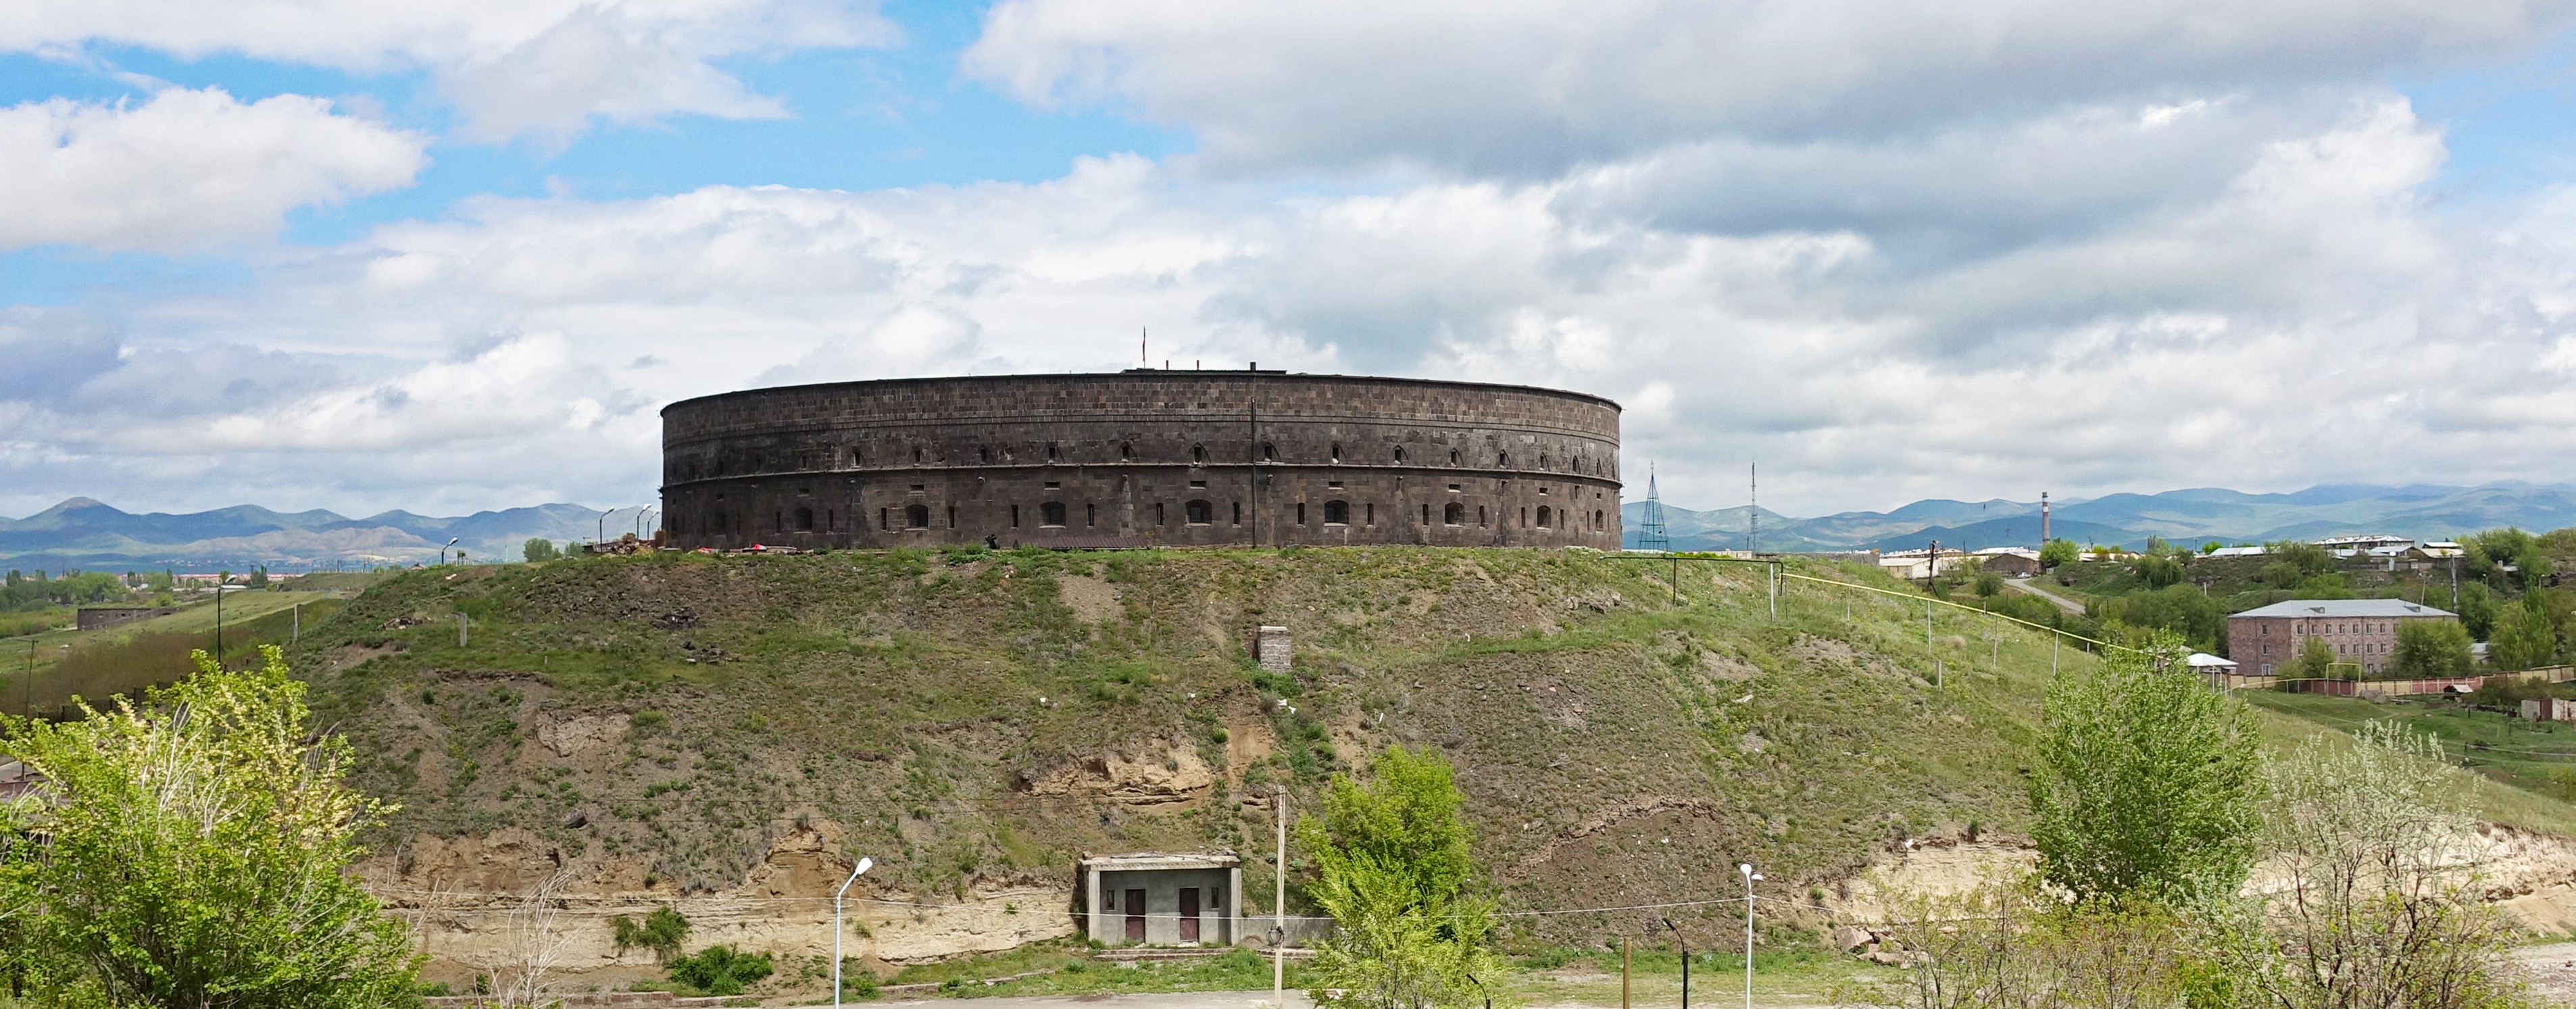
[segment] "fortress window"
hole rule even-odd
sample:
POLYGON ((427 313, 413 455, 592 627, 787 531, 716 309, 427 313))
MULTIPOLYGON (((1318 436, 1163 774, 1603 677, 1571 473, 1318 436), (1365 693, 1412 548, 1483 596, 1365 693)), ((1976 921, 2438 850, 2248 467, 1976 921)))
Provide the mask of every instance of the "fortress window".
POLYGON ((1207 484, 1205 480, 1194 480, 1189 482, 1189 487, 1193 489, 1202 489, 1206 488, 1207 484))
POLYGON ((1421 506, 1421 524, 1427 526, 1431 524, 1430 515, 1430 506, 1426 503, 1421 506))
MULTIPOLYGON (((1444 509, 1444 524, 1451 526, 1457 526, 1463 524, 1464 508, 1462 504, 1455 502, 1451 502, 1444 509)), ((1481 523, 1481 508, 1480 510, 1480 525, 1481 523)))
POLYGON ((1342 489, 1344 485, 1342 481, 1338 480, 1328 481, 1328 489, 1342 489))
POLYGON ((1529 517, 1527 507, 1522 507, 1519 511, 1519 521, 1520 527, 1525 528, 1529 526, 1529 517))
POLYGON ((1203 445, 1194 445, 1191 451, 1191 457, 1193 465, 1203 465, 1206 460, 1206 451, 1203 445))
POLYGON ((950 505, 946 509, 947 524, 949 528, 953 529, 957 527, 956 513, 956 506, 950 505))
POLYGON ((1238 501, 1233 503, 1233 524, 1238 526, 1243 523, 1242 512, 1242 503, 1238 501))
POLYGON ((1498 467, 1507 468, 1510 466, 1510 458, 1507 452, 1498 453, 1498 467))
POLYGON ((989 446, 979 446, 978 450, 979 456, 979 461, 986 463, 992 462, 992 453, 989 446))
POLYGON ((1453 483, 1448 485, 1448 490, 1453 493, 1462 492, 1462 485, 1453 483))
POLYGON ((837 531, 837 521, 836 510, 832 509, 827 509, 825 515, 825 529, 828 533, 837 531))
POLYGON ((1061 484, 1057 481, 1048 481, 1044 483, 1044 488, 1050 490, 1060 489, 1061 484))
POLYGON ((1334 500, 1324 504, 1324 522, 1328 525, 1349 525, 1349 507, 1346 501, 1334 500))
POLYGON ((1060 449, 1058 445, 1054 443, 1050 443, 1047 448, 1047 458, 1051 463, 1060 459, 1060 449))
POLYGON ((1479 506, 1477 510, 1477 523, 1480 528, 1488 525, 1487 510, 1485 506, 1479 506))
POLYGON ((774 511, 772 529, 782 531, 787 528, 784 519, 783 513, 778 511, 774 511))
POLYGON ((1546 529, 1552 527, 1551 516, 1551 509, 1547 506, 1539 506, 1537 528, 1546 529))
POLYGON ((880 526, 881 530, 890 530, 890 509, 884 508, 880 508, 880 526))
POLYGON ((1264 461, 1276 461, 1277 455, 1275 445, 1268 443, 1264 443, 1261 447, 1261 456, 1264 461))
POLYGON ((912 452, 912 460, 915 465, 921 464, 924 461, 925 455, 923 448, 915 447, 912 452))
POLYGON ((1299 502, 1296 506, 1296 524, 1307 524, 1306 507, 1305 502, 1299 502))
POLYGON ((1213 513, 1212 503, 1205 500, 1191 500, 1185 504, 1185 517, 1188 524, 1195 525, 1207 525, 1212 523, 1213 513))
POLYGON ((1015 504, 1010 507, 1010 524, 1011 528, 1019 528, 1020 524, 1020 506, 1015 504))
POLYGON ((1593 527, 1597 530, 1606 529, 1604 522, 1604 512, 1596 509, 1593 513, 1593 527))
POLYGON ((1329 448, 1329 461, 1337 464, 1341 461, 1342 453, 1341 445, 1338 443, 1332 443, 1329 448))
POLYGON ((1458 450, 1452 449, 1449 454, 1451 465, 1455 466, 1459 464, 1461 460, 1461 455, 1458 450))
POLYGON ((1374 504, 1370 503, 1365 506, 1365 516, 1366 524, 1374 526, 1374 504))
POLYGON ((815 527, 815 516, 813 510, 807 507, 800 507, 794 510, 795 528, 799 531, 812 531, 815 527))
POLYGON ((1061 502, 1051 502, 1041 504, 1042 525, 1046 526, 1061 527, 1066 525, 1066 506, 1061 502))
POLYGON ((1167 516, 1164 503, 1157 502, 1155 506, 1155 524, 1159 526, 1168 524, 1167 516))
POLYGON ((1120 447, 1120 457, 1122 461, 1132 461, 1133 457, 1132 445, 1127 443, 1122 443, 1120 447))
POLYGON ((928 528, 930 520, 929 510, 925 504, 913 504, 906 507, 907 523, 907 528, 916 529, 923 529, 928 528))
POLYGON ((1086 503, 1086 512, 1087 526, 1092 527, 1096 527, 1097 523, 1096 508, 1096 504, 1090 503, 1086 503))
POLYGON ((1538 468, 1543 470, 1549 468, 1550 463, 1550 459, 1546 454, 1541 454, 1538 460, 1538 468))
POLYGON ((1404 448, 1400 445, 1393 448, 1392 456, 1394 463, 1403 464, 1406 460, 1406 456, 1404 448))

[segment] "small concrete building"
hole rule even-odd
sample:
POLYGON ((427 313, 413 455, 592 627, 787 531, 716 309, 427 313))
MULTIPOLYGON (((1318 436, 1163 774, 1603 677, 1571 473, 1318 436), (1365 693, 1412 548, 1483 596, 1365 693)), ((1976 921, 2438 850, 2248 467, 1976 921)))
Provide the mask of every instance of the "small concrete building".
POLYGON ((2519 704, 2522 717, 2527 720, 2542 721, 2576 722, 2576 701, 2552 697, 2523 699, 2519 704))
POLYGON ((1078 864, 1089 938, 1105 944, 1121 944, 1229 946, 1242 939, 1239 899, 1241 892, 1240 857, 1231 852, 1207 853, 1156 853, 1082 856, 1078 864))

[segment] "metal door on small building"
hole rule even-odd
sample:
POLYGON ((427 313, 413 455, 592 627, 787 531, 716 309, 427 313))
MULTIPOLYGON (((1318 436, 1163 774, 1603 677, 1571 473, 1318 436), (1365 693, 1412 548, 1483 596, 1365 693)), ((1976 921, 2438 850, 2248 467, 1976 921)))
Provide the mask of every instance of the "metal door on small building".
POLYGON ((1197 942, 1200 938, 1200 888, 1180 888, 1178 892, 1179 914, 1178 942, 1197 942))
POLYGON ((1146 891, 1142 889, 1130 889, 1125 891, 1124 899, 1126 914, 1124 930, 1125 940, 1133 942, 1143 942, 1146 937, 1146 891))

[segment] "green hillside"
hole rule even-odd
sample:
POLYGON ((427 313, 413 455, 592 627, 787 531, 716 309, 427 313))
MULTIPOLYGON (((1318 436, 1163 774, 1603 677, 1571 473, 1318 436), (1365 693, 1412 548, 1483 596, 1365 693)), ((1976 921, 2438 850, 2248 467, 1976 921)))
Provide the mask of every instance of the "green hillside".
MULTIPOLYGON (((1968 613, 1937 612, 1928 641, 1921 603, 1807 585, 1786 591, 1773 618, 1758 566, 1684 564, 1677 603, 1664 566, 1582 552, 1410 549, 844 554, 764 558, 674 555, 409 572, 372 589, 305 636, 290 657, 315 684, 319 718, 353 735, 365 756, 360 783, 404 806, 379 843, 525 827, 573 858, 643 857, 661 893, 730 887, 799 821, 831 820, 896 883, 927 897, 997 880, 1069 881, 1076 852, 1233 847, 1257 856, 1270 844, 1269 812, 1251 800, 1277 780, 1304 806, 1330 770, 1388 743, 1439 747, 1458 766, 1483 860, 1517 909, 1618 906, 1742 895, 1732 864, 1749 858, 1789 893, 1832 889, 1884 847, 1924 833, 2019 828, 2026 815, 2019 764, 2053 660, 2047 638, 1968 613), (1259 673, 1244 645, 1259 624, 1290 626, 1297 645, 1293 676, 1259 673)), ((1633 913, 1514 919, 1525 932, 1571 940, 1637 927, 1633 913)), ((1893 587, 1872 569, 1793 562, 1793 570, 1893 587)), ((1248 858, 1247 892, 1268 894, 1268 866, 1248 858)))

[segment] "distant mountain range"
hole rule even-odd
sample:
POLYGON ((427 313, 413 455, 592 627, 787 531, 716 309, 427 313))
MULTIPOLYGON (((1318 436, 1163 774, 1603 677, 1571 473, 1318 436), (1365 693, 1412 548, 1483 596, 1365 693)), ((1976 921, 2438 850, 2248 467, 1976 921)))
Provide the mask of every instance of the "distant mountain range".
MULTIPOLYGON (((2576 486, 2499 483, 2471 487, 2324 485, 2289 494, 2250 494, 2213 487, 2151 494, 2125 493, 2057 502, 2051 509, 2051 535, 2084 543, 2139 547, 2152 535, 2175 541, 2219 540, 2230 544, 2375 533, 2439 540, 2487 528, 2517 526, 2534 531, 2576 526, 2576 486)), ((1931 498, 1888 512, 1846 512, 1811 519, 1760 512, 1760 549, 1787 551, 1920 549, 1936 538, 1946 549, 2036 544, 2039 538, 2039 504, 1996 499, 1977 503, 1931 498)), ((1666 528, 1675 549, 1744 549, 1751 510, 1743 507, 1694 512, 1666 504, 1666 528)), ((1623 509, 1628 545, 1635 545, 1644 502, 1629 502, 1623 509)))
POLYGON ((88 498, 71 498, 24 520, 0 518, 0 565, 34 569, 146 570, 172 567, 243 570, 260 564, 282 572, 341 566, 364 567, 434 561, 451 537, 470 560, 518 560, 526 539, 589 540, 604 532, 609 538, 633 530, 634 508, 605 513, 573 504, 551 504, 453 517, 428 517, 397 510, 355 520, 323 509, 285 514, 254 506, 239 506, 189 514, 131 514, 88 498))
MULTIPOLYGON (((144 570, 168 567, 240 570, 263 564, 276 571, 434 561, 451 536, 471 560, 517 560, 526 539, 584 540, 634 529, 634 509, 605 513, 573 504, 550 504, 452 517, 429 517, 398 510, 355 519, 324 510, 284 513, 247 505, 189 514, 132 514, 87 498, 72 498, 27 519, 0 519, 0 564, 15 568, 144 570)), ((2175 541, 2255 542, 2377 532, 2431 540, 2509 524, 2537 531, 2576 525, 2576 486, 2497 483, 2473 487, 2329 485, 2289 494, 2252 494, 2208 488, 2061 501, 2052 508, 2052 534, 2086 543, 2141 547, 2151 534, 2175 541)), ((1846 512, 1807 519, 1760 511, 1761 548, 1794 551, 1919 549, 1932 540, 1960 549, 2037 544, 2039 520, 2037 502, 1929 499, 1886 512, 1846 512)), ((1752 510, 1744 507, 1696 511, 1665 505, 1667 529, 1676 549, 1744 548, 1752 510)), ((1644 503, 1631 501, 1623 509, 1629 544, 1634 546, 1644 503)))

